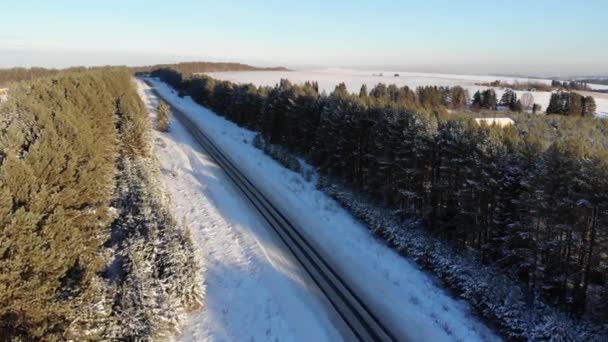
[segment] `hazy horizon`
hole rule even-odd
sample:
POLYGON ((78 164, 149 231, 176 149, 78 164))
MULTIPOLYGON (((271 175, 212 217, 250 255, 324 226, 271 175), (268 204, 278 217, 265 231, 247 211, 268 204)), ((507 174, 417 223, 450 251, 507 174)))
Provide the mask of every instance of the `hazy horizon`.
POLYGON ((186 61, 221 61, 238 62, 261 66, 283 66, 296 69, 335 67, 365 69, 478 74, 510 74, 538 76, 608 75, 608 42, 602 26, 602 15, 608 11, 608 3, 591 0, 568 4, 542 0, 531 3, 516 1, 507 4, 474 0, 455 2, 444 0, 433 0, 423 3, 382 0, 373 3, 347 2, 340 1, 329 4, 316 0, 303 3, 272 0, 254 4, 243 1, 201 1, 185 0, 168 3, 160 1, 128 1, 81 2, 65 0, 53 2, 18 1, 3 9, 3 25, 9 30, 0 35, 0 67, 33 66, 60 68, 77 65, 145 65, 186 61))

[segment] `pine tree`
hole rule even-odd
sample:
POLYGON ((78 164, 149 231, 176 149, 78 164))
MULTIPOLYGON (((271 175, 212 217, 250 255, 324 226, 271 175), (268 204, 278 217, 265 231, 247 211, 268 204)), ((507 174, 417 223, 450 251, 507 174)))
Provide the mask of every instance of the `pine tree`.
POLYGON ((359 96, 359 97, 364 99, 368 97, 368 92, 366 84, 363 84, 360 89, 359 96))
POLYGON ((566 106, 564 110, 565 114, 571 116, 581 116, 584 114, 583 101, 584 97, 579 94, 574 92, 569 92, 571 93, 567 93, 567 97, 566 106))
POLYGON ((546 110, 547 115, 548 114, 562 114, 563 112, 563 107, 561 103, 561 93, 552 93, 551 96, 549 104, 546 110))
POLYGON ((510 108, 512 111, 517 112, 522 112, 524 108, 522 103, 521 100, 516 100, 515 104, 510 108))
POLYGON ((483 105, 483 98, 481 93, 479 90, 474 93, 474 94, 472 102, 472 107, 477 110, 481 109, 483 105))
POLYGON ((512 110, 513 110, 514 107, 517 100, 517 96, 515 92, 511 89, 507 89, 503 94, 500 101, 499 105, 502 106, 506 107, 512 110))
POLYGON ((386 99, 388 94, 387 87, 384 83, 379 83, 371 90, 369 95, 378 99, 386 99))
POLYGON ((595 99, 591 96, 587 96, 583 98, 583 105, 582 116, 588 116, 592 117, 595 115, 596 111, 596 104, 595 99))
POLYGON ((482 108, 493 110, 496 110, 497 106, 497 99, 495 91, 492 89, 488 89, 483 92, 482 98, 483 98, 482 108))
POLYGON ((162 100, 160 100, 158 105, 157 108, 157 113, 155 125, 157 130, 164 132, 166 132, 169 130, 170 120, 170 109, 168 105, 162 100))
POLYGON ((334 91, 334 95, 340 97, 347 97, 350 95, 346 86, 345 83, 341 82, 335 87, 334 91))
POLYGON ((455 86, 450 89, 450 98, 449 100, 450 104, 450 108, 456 110, 462 110, 468 107, 470 101, 469 94, 467 90, 459 86, 455 86))

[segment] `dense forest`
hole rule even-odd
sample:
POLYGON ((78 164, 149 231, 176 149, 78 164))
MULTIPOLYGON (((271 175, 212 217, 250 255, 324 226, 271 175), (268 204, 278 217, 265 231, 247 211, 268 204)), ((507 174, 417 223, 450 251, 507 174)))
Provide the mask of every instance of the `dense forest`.
POLYGON ((554 89, 561 90, 580 90, 587 91, 591 90, 587 82, 581 81, 574 81, 576 80, 566 81, 552 80, 551 85, 554 89))
POLYGON ((181 62, 183 63, 155 65, 140 67, 132 67, 131 70, 136 73, 147 72, 161 68, 171 68, 178 71, 184 75, 190 75, 198 73, 215 72, 240 71, 288 71, 289 69, 282 67, 255 67, 250 65, 238 63, 214 62, 181 62))
POLYGON ((601 77, 597 78, 590 78, 578 80, 578 81, 590 84, 595 84, 608 85, 608 77, 601 77))
POLYGON ((539 81, 520 81, 508 82, 497 80, 496 81, 483 83, 477 83, 477 85, 492 87, 499 87, 522 91, 543 91, 550 92, 554 90, 568 90, 572 91, 577 90, 590 91, 591 89, 588 84, 593 82, 588 82, 584 80, 578 81, 573 80, 571 81, 566 81, 552 80, 550 84, 539 81))
MULTIPOLYGON (((342 83, 330 95, 320 95, 315 81, 295 86, 285 79, 274 87, 259 87, 216 80, 202 75, 187 77, 172 69, 158 69, 151 73, 196 101, 241 126, 259 131, 265 141, 283 146, 309 160, 324 174, 341 180, 403 216, 421 217, 428 229, 463 252, 474 250, 482 263, 499 268, 522 285, 531 308, 540 299, 574 314, 606 322, 608 317, 608 123, 604 120, 582 117, 584 110, 568 115, 532 115, 525 113, 506 113, 517 123, 503 128, 476 124, 473 117, 496 114, 484 110, 497 108, 498 102, 492 89, 474 95, 471 109, 465 91, 459 87, 421 87, 416 89, 380 84, 369 90, 364 86, 357 94, 350 93, 342 83)), ((510 105, 515 100, 507 97, 504 101, 510 105)))
POLYGON ((552 93, 550 102, 547 108, 547 114, 558 114, 574 116, 587 116, 587 117, 595 115, 596 111, 596 104, 594 98, 591 96, 583 96, 574 92, 560 92, 556 93, 552 93))
MULTIPOLYGON (((201 62, 181 62, 183 63, 135 67, 130 67, 129 70, 134 73, 147 72, 160 68, 172 68, 186 75, 190 75, 198 73, 211 72, 236 71, 250 71, 263 70, 286 71, 286 68, 280 67, 261 68, 239 63, 201 62)), ((105 67, 73 67, 65 69, 59 69, 35 67, 30 68, 16 67, 7 69, 0 69, 0 88, 9 84, 9 83, 27 80, 34 80, 43 77, 56 75, 61 72, 80 72, 88 70, 95 70, 105 67)))
POLYGON ((553 86, 543 82, 537 81, 521 81, 509 82, 498 80, 490 82, 475 83, 477 85, 491 87, 498 87, 507 88, 520 91, 545 91, 549 92, 553 90, 553 86))
POLYGON ((137 340, 160 336, 174 330, 183 311, 198 302, 200 296, 192 245, 186 232, 177 225, 158 195, 148 139, 149 129, 147 112, 136 91, 129 70, 122 68, 97 68, 97 70, 52 72, 52 76, 13 84, 9 101, 0 105, 0 340, 91 340, 102 339, 137 340))
MULTIPOLYGON (((55 75, 61 71, 57 69, 51 69, 36 67, 30 68, 14 67, 16 68, 4 69, 0 69, 0 86, 5 86, 12 82, 16 82, 26 80, 32 80, 37 79, 42 77, 55 75)), ((70 71, 77 71, 81 68, 71 68, 70 71)), ((63 71, 69 71, 67 69, 63 71)))

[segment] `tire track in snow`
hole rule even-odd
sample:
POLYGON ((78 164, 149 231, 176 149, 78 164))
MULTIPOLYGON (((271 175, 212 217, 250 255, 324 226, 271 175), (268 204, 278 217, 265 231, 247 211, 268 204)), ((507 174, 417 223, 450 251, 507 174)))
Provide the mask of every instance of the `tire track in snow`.
MULTIPOLYGON (((205 278, 207 290, 206 301, 201 312, 192 316, 180 339, 186 341, 217 340, 225 341, 244 340, 335 340, 340 338, 328 318, 324 316, 322 305, 308 289, 301 285, 302 281, 296 272, 289 273, 293 265, 279 256, 283 253, 271 245, 257 216, 251 214, 250 210, 233 191, 215 164, 199 150, 180 124, 172 120, 170 133, 154 132, 155 138, 154 150, 163 169, 161 180, 173 200, 172 204, 176 218, 189 226, 206 267, 205 278)), ((148 107, 152 112, 156 105, 156 100, 147 94, 142 94, 148 107)), ((142 84, 138 84, 143 93, 142 84)))

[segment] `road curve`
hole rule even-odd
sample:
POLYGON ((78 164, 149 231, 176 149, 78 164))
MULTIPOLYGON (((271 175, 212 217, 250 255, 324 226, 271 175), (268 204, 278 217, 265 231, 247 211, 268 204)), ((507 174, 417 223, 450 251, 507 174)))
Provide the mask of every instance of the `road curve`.
MULTIPOLYGON (((363 299, 356 294, 331 266, 319 254, 300 232, 299 227, 293 223, 244 175, 230 158, 183 112, 168 103, 174 116, 201 146, 222 169, 231 180, 235 186, 253 206, 280 238, 346 324, 357 338, 362 341, 397 341, 395 337, 365 303, 363 299)), ((144 79, 158 98, 162 98, 161 94, 155 89, 154 85, 144 79)))

